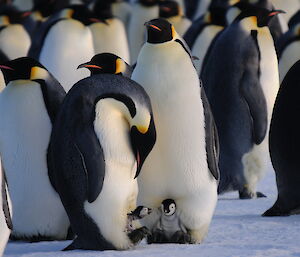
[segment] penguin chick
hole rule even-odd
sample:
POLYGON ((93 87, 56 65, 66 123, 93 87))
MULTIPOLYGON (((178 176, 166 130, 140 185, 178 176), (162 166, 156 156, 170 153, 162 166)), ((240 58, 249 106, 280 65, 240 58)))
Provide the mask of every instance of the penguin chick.
POLYGON ((111 53, 102 53, 100 54, 94 55, 90 61, 79 65, 77 69, 82 68, 87 68, 91 72, 91 76, 97 74, 106 74, 104 73, 111 74, 122 75, 126 77, 130 78, 132 73, 132 67, 123 60, 123 59, 116 55, 111 53))

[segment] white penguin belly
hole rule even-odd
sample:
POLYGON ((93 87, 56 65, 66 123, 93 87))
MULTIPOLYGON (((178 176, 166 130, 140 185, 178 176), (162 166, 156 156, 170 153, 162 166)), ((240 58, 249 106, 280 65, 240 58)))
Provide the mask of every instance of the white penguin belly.
MULTIPOLYGON (((2 195, 0 195, 0 208, 1 206, 0 213, 0 256, 2 256, 11 231, 10 230, 7 226, 6 220, 4 214, 2 207, 3 206, 3 202, 2 195)), ((1 193, 1 188, 2 182, 4 178, 2 176, 2 168, 1 159, 0 162, 0 191, 1 193)), ((9 195, 7 195, 8 200, 10 209, 10 214, 12 214, 11 202, 10 199, 9 195)))
POLYGON ((116 101, 109 99, 104 99, 97 103, 96 108, 96 119, 94 123, 94 129, 104 152, 105 164, 105 176, 102 189, 97 199, 92 203, 85 202, 84 207, 87 214, 92 218, 99 228, 102 235, 118 249, 128 249, 132 244, 125 231, 127 223, 127 213, 135 209, 136 205, 136 200, 138 191, 137 182, 134 178, 136 170, 136 163, 134 155, 132 153, 129 136, 129 124, 118 113, 111 111, 109 106, 111 101, 116 101))
POLYGON ((223 28, 222 26, 212 25, 207 25, 201 33, 196 39, 192 49, 192 55, 197 57, 200 59, 195 61, 195 66, 198 73, 199 74, 200 74, 203 64, 205 56, 212 42, 215 37, 223 28))
POLYGON ((29 83, 25 81, 10 82, 0 95, 0 108, 1 112, 0 135, 0 148, 1 156, 6 173, 10 191, 11 198, 14 210, 13 221, 14 228, 13 233, 16 236, 44 235, 58 239, 65 239, 69 225, 69 221, 59 197, 52 187, 48 175, 46 155, 51 131, 51 123, 43 101, 42 93, 39 84, 33 82, 29 83))
MULTIPOLYGON (((151 49, 151 44, 146 44, 141 51, 136 68, 133 73, 132 78, 143 86, 151 99, 157 134, 156 144, 146 160, 138 180, 139 186, 138 205, 142 205, 157 208, 165 198, 175 199, 182 221, 186 227, 196 230, 209 223, 216 204, 217 194, 217 183, 211 177, 207 163, 203 107, 200 96, 199 80, 197 74, 189 59, 181 55, 183 50, 180 44, 169 46, 169 43, 161 44, 161 51, 151 49), (151 65, 155 62, 159 65, 151 65)), ((145 221, 150 228, 154 223, 154 215, 150 215, 145 221)), ((201 241, 203 235, 196 240, 201 241)))
POLYGON ((126 32, 123 23, 119 20, 115 18, 107 20, 108 24, 102 23, 95 23, 89 26, 93 36, 93 41, 95 54, 102 53, 106 52, 115 54, 121 58, 128 63, 130 63, 129 51, 126 32))
POLYGON ((39 60, 56 78, 67 92, 73 85, 73 84, 90 75, 87 69, 81 69, 77 70, 78 65, 88 61, 93 57, 94 53, 92 34, 90 30, 78 21, 71 19, 60 22, 52 27, 45 39, 45 42, 42 48, 39 60))
POLYGON ((29 35, 21 24, 15 24, 13 25, 9 25, 1 31, 0 36, 0 46, 1 50, 5 53, 7 57, 11 60, 21 57, 27 56, 27 54, 31 44, 31 40, 29 35))
POLYGON ((280 83, 282 82, 285 76, 289 70, 300 58, 300 40, 297 40, 287 46, 283 52, 279 61, 279 69, 280 79, 280 83))

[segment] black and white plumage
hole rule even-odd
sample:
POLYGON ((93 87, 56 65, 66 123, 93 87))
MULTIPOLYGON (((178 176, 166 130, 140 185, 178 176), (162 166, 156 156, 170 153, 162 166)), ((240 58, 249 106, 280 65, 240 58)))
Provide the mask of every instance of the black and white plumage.
POLYGON ((74 242, 65 250, 80 249, 106 250, 111 249, 129 249, 133 244, 126 232, 127 218, 127 213, 135 209, 137 193, 137 182, 134 178, 139 175, 141 166, 153 146, 156 137, 151 108, 150 101, 144 90, 135 82, 123 76, 108 74, 97 74, 82 80, 75 84, 66 97, 58 115, 52 133, 48 159, 54 164, 49 174, 52 183, 59 194, 69 216, 73 230, 77 237, 74 242))
POLYGON ((271 18, 279 12, 256 7, 252 9, 244 10, 233 23, 224 30, 213 46, 201 76, 214 116, 218 130, 220 142, 220 163, 219 163, 221 178, 219 186, 219 193, 238 189, 241 198, 251 198, 264 195, 256 193, 256 185, 266 171, 266 167, 269 160, 268 145, 268 130, 274 103, 279 86, 278 63, 273 40, 267 25, 271 18))
POLYGON ((297 61, 290 69, 283 80, 278 93, 274 107, 270 129, 270 138, 269 142, 271 159, 276 175, 276 180, 278 192, 278 198, 272 207, 263 214, 263 216, 285 216, 300 213, 300 194, 299 185, 300 181, 299 164, 299 148, 300 140, 299 131, 300 127, 297 119, 299 111, 299 96, 300 92, 299 88, 300 82, 299 74, 300 70, 300 61, 297 61))
POLYGON ((69 228, 69 221, 58 195, 51 185, 48 175, 47 151, 49 143, 52 126, 61 103, 65 95, 65 92, 57 80, 37 61, 27 57, 23 57, 8 62, 0 66, 3 73, 7 85, 0 95, 1 116, 0 129, 0 153, 3 167, 4 167, 10 191, 10 195, 14 211, 13 219, 14 229, 11 236, 15 239, 20 239, 32 241, 50 239, 65 239, 69 228))

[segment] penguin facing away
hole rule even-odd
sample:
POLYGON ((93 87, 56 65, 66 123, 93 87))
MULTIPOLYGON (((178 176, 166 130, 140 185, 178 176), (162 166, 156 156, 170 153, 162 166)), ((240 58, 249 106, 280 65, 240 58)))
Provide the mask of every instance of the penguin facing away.
POLYGON ((148 229, 152 230, 160 216, 158 208, 163 200, 170 198, 176 202, 179 218, 191 237, 191 243, 200 243, 206 234, 214 211, 217 199, 218 169, 218 140, 212 115, 204 92, 193 64, 188 48, 170 23, 162 19, 155 19, 146 23, 148 36, 147 41, 142 48, 131 78, 141 84, 149 95, 151 99, 157 132, 157 141, 152 151, 145 162, 142 172, 138 179, 139 185, 138 203, 149 207, 154 210, 149 216, 144 218, 142 222, 148 229))
POLYGON ((299 89, 300 81, 299 77, 300 67, 300 60, 294 64, 285 77, 280 87, 274 107, 270 129, 270 138, 269 142, 271 158, 276 175, 276 180, 278 192, 278 198, 272 207, 263 214, 263 216, 285 216, 300 213, 300 196, 299 185, 300 181, 299 166, 298 148, 300 140, 298 132, 300 131, 299 122, 295 122, 295 117, 298 113, 299 107, 299 89))
POLYGON ((66 238, 69 226, 69 221, 59 197, 51 185, 48 176, 47 157, 47 150, 50 139, 50 134, 55 117, 61 103, 66 93, 58 82, 41 64, 33 59, 26 57, 22 57, 6 63, 0 66, 3 73, 7 85, 0 95, 1 116, 0 131, 0 153, 3 167, 5 170, 10 191, 10 195, 14 211, 13 220, 14 228, 12 232, 12 239, 31 241, 50 240, 61 240, 66 238))
MULTIPOLYGON (((59 112, 52 132, 50 148, 48 152, 48 159, 55 164, 49 173, 51 181, 59 194, 69 216, 72 228, 77 237, 65 250, 80 249, 100 250, 129 249, 138 239, 131 241, 131 234, 126 233, 127 219, 127 214, 136 208, 136 200, 138 189, 136 177, 139 175, 141 167, 155 142, 155 130, 149 98, 141 86, 126 77, 109 74, 98 74, 84 79, 75 84, 66 97, 59 112)), ((146 229, 142 227, 136 231, 131 232, 143 237, 146 229)))
POLYGON ((219 165, 221 177, 218 189, 219 193, 238 190, 241 198, 245 199, 265 196, 261 193, 256 193, 256 185, 264 174, 269 160, 268 141, 268 130, 274 103, 279 86, 278 65, 273 39, 267 26, 271 18, 282 11, 270 10, 257 7, 242 12, 231 25, 224 30, 212 48, 207 62, 201 75, 215 119, 220 139, 220 161, 219 165))
POLYGON ((8 192, 7 183, 4 171, 2 167, 2 163, 1 162, 0 183, 1 190, 0 199, 0 207, 1 205, 0 214, 0 256, 2 256, 11 231, 13 227, 11 218, 12 214, 11 209, 11 204, 8 192))
POLYGON ((82 68, 87 68, 91 72, 91 76, 97 74, 106 74, 104 73, 122 75, 126 77, 130 78, 132 73, 132 67, 128 64, 121 58, 118 56, 111 53, 103 53, 93 56, 93 57, 90 61, 79 65, 77 69, 82 68))

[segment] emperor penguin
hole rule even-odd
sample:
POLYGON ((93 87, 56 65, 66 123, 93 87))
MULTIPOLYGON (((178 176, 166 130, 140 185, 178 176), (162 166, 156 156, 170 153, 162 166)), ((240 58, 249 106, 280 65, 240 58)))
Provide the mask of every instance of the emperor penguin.
POLYGON ((280 38, 278 42, 279 70, 280 83, 282 82, 285 76, 291 67, 299 60, 300 60, 300 21, 298 24, 290 28, 288 32, 287 32, 280 38))
POLYGON ((175 28, 177 32, 180 36, 183 36, 187 30, 191 25, 192 24, 190 20, 184 16, 184 13, 182 8, 176 1, 172 0, 161 1, 160 6, 159 17, 165 19, 171 23, 175 28))
POLYGON ((128 63, 130 63, 130 58, 129 49, 126 31, 125 27, 123 23, 119 18, 113 17, 112 10, 112 6, 110 2, 106 0, 97 0, 94 7, 94 12, 96 16, 100 19, 99 22, 95 22, 88 26, 91 31, 93 39, 94 50, 95 54, 106 52, 109 52, 118 55, 128 63))
POLYGON ((140 50, 146 40, 146 37, 144 29, 144 23, 152 19, 159 17, 159 9, 158 0, 139 0, 132 5, 132 13, 129 21, 128 30, 128 35, 130 54, 130 64, 134 64, 136 61, 140 50))
POLYGON ((285 11, 285 15, 282 16, 285 20, 287 24, 291 18, 300 8, 300 4, 299 0, 270 0, 272 4, 273 4, 276 9, 281 9, 285 11))
POLYGON ((205 57, 211 46, 215 41, 222 31, 227 24, 226 19, 226 15, 228 4, 229 3, 225 1, 220 2, 213 4, 214 2, 210 5, 209 10, 204 16, 202 16, 196 20, 184 36, 184 38, 191 49, 192 55, 197 56, 199 60, 195 64, 196 69, 199 75, 201 74, 202 66, 205 61, 205 57))
POLYGON ((218 191, 221 193, 238 190, 241 199, 246 199, 265 196, 261 193, 256 191, 256 186, 265 173, 269 162, 268 139, 268 132, 274 103, 279 87, 278 63, 273 39, 267 26, 272 17, 281 12, 276 10, 271 11, 264 8, 255 7, 241 12, 235 21, 223 31, 213 47, 201 75, 217 126, 220 142, 220 172, 221 176, 218 191))
POLYGON ((132 67, 121 58, 118 56, 111 53, 103 53, 93 56, 93 57, 90 61, 79 65, 77 69, 82 68, 87 68, 91 73, 91 77, 92 75, 101 74, 111 74, 122 75, 126 77, 130 78, 132 73, 132 67))
POLYGON ((218 143, 217 134, 212 114, 203 89, 193 64, 189 49, 171 24, 163 19, 155 19, 146 23, 147 29, 147 41, 142 48, 138 58, 136 66, 132 74, 132 78, 144 87, 151 99, 157 132, 157 141, 152 151, 146 161, 138 179, 139 187, 138 204, 147 206, 154 210, 150 215, 142 220, 143 224, 152 231, 160 216, 158 209, 164 199, 172 199, 176 202, 179 219, 192 239, 189 243, 200 243, 207 233, 217 201, 218 169, 218 143))
POLYGON ((48 157, 53 165, 49 173, 52 183, 59 194, 69 216, 72 228, 77 237, 65 250, 79 249, 102 250, 109 250, 116 249, 121 250, 130 248, 135 243, 131 239, 132 233, 143 234, 146 228, 140 228, 128 234, 126 229, 128 222, 127 214, 136 208, 136 199, 138 191, 138 186, 136 178, 139 174, 144 161, 154 145, 156 135, 149 97, 140 85, 126 77, 113 74, 97 74, 82 80, 75 84, 64 100, 52 131, 50 147, 48 153, 48 157))
POLYGON ((26 57, 22 57, 6 63, 0 66, 3 73, 7 85, 0 95, 1 118, 0 127, 0 152, 3 169, 5 170, 10 191, 10 195, 14 211, 13 216, 13 224, 12 239, 29 241, 52 240, 62 240, 66 238, 70 223, 58 195, 51 185, 48 175, 48 168, 51 164, 47 162, 47 151, 50 139, 51 129, 60 105, 65 95, 65 92, 59 83, 40 63, 33 59, 26 57))
POLYGON ((1 209, 0 210, 0 255, 1 257, 3 253, 10 234, 13 227, 11 217, 12 214, 11 209, 11 202, 9 197, 7 183, 5 174, 1 163, 0 180, 0 185, 1 189, 0 202, 1 209))
POLYGON ((300 181, 298 147, 300 142, 299 131, 300 127, 299 122, 295 121, 299 108, 299 96, 300 92, 299 88, 300 82, 299 74, 300 70, 300 61, 297 61, 287 73, 281 84, 274 107, 270 130, 270 138, 269 142, 271 158, 276 175, 276 180, 278 192, 278 197, 274 205, 263 214, 263 216, 286 216, 294 214, 300 214, 300 194, 299 185, 300 181))
POLYGON ((38 59, 58 80, 67 92, 75 82, 83 78, 88 76, 88 72, 84 70, 76 71, 78 65, 89 60, 94 56, 93 35, 88 25, 94 22, 90 20, 89 12, 83 6, 77 5, 64 10, 67 15, 65 18, 55 20, 46 24, 47 25, 42 32, 43 38, 40 39, 39 46, 39 50, 34 57, 38 59))

